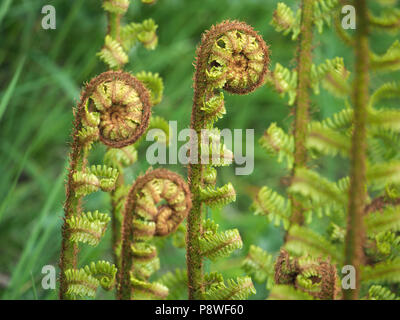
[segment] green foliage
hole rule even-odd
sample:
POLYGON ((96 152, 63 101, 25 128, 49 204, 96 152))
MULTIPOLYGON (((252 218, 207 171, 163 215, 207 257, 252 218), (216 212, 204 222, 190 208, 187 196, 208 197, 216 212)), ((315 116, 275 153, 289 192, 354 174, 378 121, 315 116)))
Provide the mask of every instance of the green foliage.
POLYGON ((187 295, 187 271, 183 269, 177 269, 173 272, 168 272, 159 278, 159 282, 164 285, 169 289, 169 293, 167 299, 170 300, 175 300, 184 299, 187 295))
POLYGON ((293 287, 288 285, 275 285, 271 291, 268 300, 314 300, 314 298, 308 294, 299 290, 297 290, 293 287))
POLYGON ((259 143, 264 150, 270 155, 276 156, 279 163, 285 160, 287 168, 291 169, 293 165, 293 161, 294 143, 292 135, 288 135, 280 128, 275 123, 271 123, 271 124, 260 139, 259 138, 259 143))
POLYGON ((99 58, 111 68, 115 68, 119 69, 129 61, 128 55, 127 55, 119 42, 113 39, 111 36, 107 35, 105 39, 105 43, 103 48, 98 54, 99 58))
POLYGON ((92 212, 85 212, 78 216, 73 216, 66 220, 71 230, 70 241, 86 243, 92 246, 96 246, 99 242, 104 234, 110 219, 109 215, 104 213, 100 213, 97 211, 92 212))
POLYGON ((229 279, 226 283, 222 282, 219 282, 214 285, 212 285, 210 289, 205 293, 205 300, 242 300, 247 298, 250 294, 255 294, 255 290, 252 282, 250 277, 237 277, 236 281, 229 279))
POLYGON ((378 55, 372 52, 370 56, 371 62, 371 69, 374 70, 383 72, 384 71, 388 72, 389 71, 396 71, 400 69, 400 41, 396 40, 386 52, 382 55, 378 55))
POLYGON ((363 266, 361 276, 363 283, 395 283, 400 281, 400 258, 395 258, 395 259, 387 261, 377 263, 372 266, 363 266))
POLYGON ((316 233, 310 229, 305 227, 300 227, 296 225, 289 230, 288 239, 284 247, 291 253, 297 256, 301 256, 310 255, 314 257, 319 257, 330 258, 332 262, 337 263, 335 262, 341 263, 343 260, 342 252, 333 244, 326 240, 324 236, 316 233))
POLYGON ((370 300, 400 300, 400 297, 398 297, 388 289, 384 287, 378 285, 375 285, 371 286, 368 292, 368 296, 367 299, 370 300))
POLYGON ((136 78, 141 81, 150 92, 151 94, 151 102, 153 106, 158 104, 161 102, 163 94, 164 88, 163 81, 161 77, 160 77, 158 73, 154 73, 142 71, 142 72, 135 74, 136 78))
POLYGON ((249 275, 253 277, 256 282, 261 283, 266 282, 267 289, 272 289, 274 282, 274 260, 272 256, 259 247, 251 245, 248 254, 244 260, 242 264, 242 269, 249 275))
POLYGON ((209 186, 204 189, 200 189, 200 198, 204 203, 213 208, 217 207, 221 207, 226 205, 236 200, 236 194, 233 185, 229 183, 221 187, 215 189, 209 186))
POLYGON ((259 192, 252 205, 252 209, 256 213, 254 214, 267 216, 269 221, 274 221, 275 225, 282 223, 285 229, 289 228, 290 209, 290 202, 282 196, 268 187, 264 185, 259 192))
POLYGON ((227 257, 234 251, 242 248, 243 244, 238 229, 233 229, 220 232, 213 233, 215 232, 206 231, 200 239, 200 244, 201 254, 209 259, 214 260, 218 258, 227 257))
POLYGON ((80 269, 69 269, 65 271, 66 280, 68 284, 67 291, 67 295, 72 299, 78 299, 84 297, 89 297, 94 298, 98 287, 101 286, 104 290, 109 290, 115 285, 115 278, 117 270, 115 266, 105 261, 99 261, 96 263, 92 262, 90 265, 80 269))

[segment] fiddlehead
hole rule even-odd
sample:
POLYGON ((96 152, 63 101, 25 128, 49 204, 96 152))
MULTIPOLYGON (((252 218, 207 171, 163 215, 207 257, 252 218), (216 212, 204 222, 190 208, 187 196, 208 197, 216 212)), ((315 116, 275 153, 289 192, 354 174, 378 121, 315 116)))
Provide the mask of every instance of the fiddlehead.
MULTIPOLYGON (((80 100, 77 107, 74 111, 75 120, 68 178, 66 189, 66 199, 64 207, 65 214, 64 218, 62 246, 60 264, 61 273, 60 280, 60 299, 75 298, 84 295, 93 296, 97 283, 102 284, 104 280, 97 281, 97 270, 103 271, 108 270, 115 276, 114 267, 102 265, 97 268, 77 269, 77 260, 76 255, 79 242, 97 246, 110 219, 106 214, 96 211, 83 213, 80 205, 82 197, 98 190, 109 191, 114 189, 119 173, 116 169, 102 165, 87 167, 87 157, 93 142, 99 140, 105 145, 120 148, 134 143, 147 128, 151 111, 150 106, 150 97, 148 92, 141 82, 128 73, 110 71, 101 74, 90 81, 82 92, 80 100)), ((110 285, 114 282, 111 278, 110 285)))
POLYGON ((304 258, 295 258, 290 256, 285 250, 282 250, 275 264, 275 283, 279 285, 289 285, 315 298, 325 300, 331 300, 336 298, 338 291, 337 274, 335 266, 328 261, 324 261, 320 259, 304 258))
POLYGON ((186 217, 191 207, 191 195, 188 186, 180 176, 170 171, 163 169, 155 169, 138 178, 130 190, 126 200, 123 218, 123 231, 121 261, 121 266, 118 277, 118 298, 123 299, 165 298, 168 294, 168 289, 159 283, 150 283, 146 280, 158 267, 158 260, 155 246, 151 245, 150 240, 155 236, 166 236, 175 231, 186 217))
MULTIPOLYGON (((263 39, 249 26, 243 22, 233 21, 225 21, 213 27, 203 35, 201 43, 197 50, 195 65, 196 69, 194 77, 194 95, 191 122, 191 127, 196 132, 198 144, 192 147, 202 151, 209 148, 201 140, 201 129, 212 129, 214 123, 226 113, 224 102, 224 96, 222 90, 238 94, 248 94, 264 83, 264 79, 269 65, 269 50, 263 39)), ((205 201, 209 205, 224 205, 236 199, 233 186, 229 185, 213 190, 216 178, 216 171, 211 167, 221 165, 221 161, 208 165, 202 164, 203 157, 199 155, 198 161, 189 164, 189 181, 193 199, 193 207, 188 218, 187 255, 189 299, 202 299, 205 290, 202 266, 203 253, 204 246, 207 246, 207 252, 213 252, 212 257, 223 256, 235 249, 241 247, 240 235, 234 230, 220 234, 213 233, 212 238, 216 241, 210 241, 211 234, 207 231, 203 231, 202 205, 205 201), (216 252, 219 247, 226 248, 220 252, 216 252)), ((229 159, 229 153, 223 145, 220 150, 221 156, 217 156, 218 159, 229 159)), ((227 288, 223 282, 220 286, 221 292, 235 286, 235 282, 230 282, 227 288)), ((244 285, 247 289, 247 280, 237 280, 237 287, 244 285)), ((253 292, 254 288, 252 286, 250 290, 238 291, 248 293, 253 292)), ((217 139, 220 139, 219 132, 214 130, 217 134, 217 139)), ((211 297, 217 297, 216 293, 212 293, 211 297)), ((228 160, 222 164, 229 164, 228 160)))

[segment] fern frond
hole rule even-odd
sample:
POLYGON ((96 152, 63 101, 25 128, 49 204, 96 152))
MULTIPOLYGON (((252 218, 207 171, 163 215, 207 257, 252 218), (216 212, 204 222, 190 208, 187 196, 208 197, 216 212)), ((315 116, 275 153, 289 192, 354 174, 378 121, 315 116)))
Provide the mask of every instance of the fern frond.
POLYGON ((286 161, 287 168, 291 169, 293 165, 294 140, 293 136, 285 133, 284 130, 277 126, 276 123, 271 123, 269 127, 262 136, 259 140, 261 147, 269 154, 278 158, 278 162, 286 161))
POLYGON ((345 205, 346 201, 346 195, 341 192, 336 183, 329 181, 320 175, 316 172, 305 168, 300 168, 296 170, 296 174, 293 179, 291 186, 289 188, 289 192, 293 194, 297 194, 311 199, 314 202, 319 204, 328 202, 337 203, 341 205, 345 205))
POLYGON ((382 212, 373 212, 367 215, 364 219, 367 232, 370 235, 375 235, 382 232, 391 231, 400 231, 400 206, 386 206, 382 212))
POLYGON ((219 226, 214 220, 208 219, 203 221, 203 233, 214 234, 216 234, 218 230, 219 226))
POLYGON ((205 185, 214 186, 216 182, 217 175, 217 171, 212 167, 211 166, 207 166, 204 170, 203 175, 203 180, 205 185))
POLYGON ((209 186, 205 188, 200 188, 200 198, 203 203, 207 204, 210 208, 220 207, 224 206, 236 200, 236 193, 232 184, 229 183, 221 187, 214 189, 213 187, 209 186))
POLYGON ((157 36, 156 31, 158 27, 153 19, 148 19, 140 23, 132 23, 125 26, 121 29, 121 37, 124 49, 128 51, 128 50, 138 42, 141 42, 145 48, 150 50, 154 50, 157 45, 158 41, 158 37, 157 36))
POLYGON ((282 98, 287 94, 289 99, 287 104, 290 106, 294 104, 296 98, 297 80, 298 76, 296 70, 290 70, 277 63, 274 70, 267 75, 266 79, 266 83, 275 88, 275 90, 279 93, 282 98))
POLYGON ((117 149, 115 148, 110 148, 106 153, 104 157, 104 163, 108 166, 114 168, 127 167, 131 165, 136 162, 138 157, 136 148, 132 145, 122 148, 117 149))
POLYGON ((206 118, 208 122, 214 122, 223 117, 226 113, 226 111, 224 103, 224 95, 221 91, 219 95, 215 95, 206 101, 204 101, 204 102, 200 108, 205 114, 206 118))
POLYGON ((378 187, 383 187, 388 184, 400 184, 400 161, 392 161, 388 163, 382 163, 374 164, 370 165, 367 169, 367 179, 371 185, 372 184, 378 187))
POLYGON ((362 266, 361 273, 361 279, 363 283, 380 282, 390 283, 395 282, 400 282, 400 257, 395 259, 378 263, 372 266, 362 266))
POLYGON ((212 287, 219 284, 224 283, 223 275, 217 272, 212 272, 204 275, 204 282, 203 280, 205 290, 207 291, 208 290, 212 287))
POLYGON ((97 53, 98 57, 112 69, 115 68, 121 69, 129 60, 128 55, 127 55, 119 42, 115 40, 110 36, 106 34, 104 46, 101 51, 97 53))
POLYGON ((257 195, 251 207, 254 211, 256 215, 263 215, 267 217, 271 223, 273 220, 275 225, 282 223, 285 229, 289 228, 290 212, 290 202, 285 198, 266 186, 263 186, 257 195))
POLYGON ((205 300, 242 300, 246 299, 250 295, 256 293, 254 286, 250 277, 238 277, 235 281, 231 279, 227 280, 227 283, 220 282, 212 286, 209 290, 205 292, 205 300))
POLYGON ((274 286, 274 261, 273 257, 261 248, 251 244, 249 252, 242 264, 242 268, 248 275, 253 276, 255 281, 261 283, 267 281, 266 287, 270 290, 274 286))
POLYGON ((70 229, 70 241, 86 243, 92 246, 96 246, 99 242, 101 238, 104 234, 107 226, 111 218, 105 213, 99 213, 97 210, 93 212, 87 212, 83 213, 79 216, 71 216, 69 219, 65 219, 70 229))
POLYGON ((338 112, 332 115, 332 116, 321 121, 321 123, 323 127, 327 127, 333 130, 336 130, 347 129, 352 125, 353 119, 353 110, 350 108, 345 108, 338 112))
POLYGON ((94 192, 98 191, 100 186, 100 183, 97 177, 93 174, 80 171, 77 171, 73 173, 73 181, 75 185, 75 196, 78 197, 84 196, 94 192))
POLYGON ((216 233, 206 232, 201 236, 199 240, 200 244, 201 255, 206 257, 212 260, 223 257, 227 257, 234 251, 242 248, 243 244, 238 229, 232 229, 222 232, 216 233))
POLYGON ((309 127, 309 130, 307 138, 306 143, 307 148, 315 150, 323 154, 335 156, 339 153, 344 156, 346 156, 349 154, 350 146, 350 138, 328 127, 324 126, 319 122, 312 122, 309 127))
POLYGON ((275 285, 272 289, 269 295, 268 300, 314 300, 314 298, 308 294, 299 290, 296 290, 293 286, 285 285, 275 285))
POLYGON ((168 272, 161 277, 158 281, 169 289, 169 293, 167 299, 170 300, 175 300, 184 299, 187 295, 187 271, 183 269, 177 269, 173 272, 168 272))
POLYGON ((318 0, 314 2, 313 14, 314 16, 314 23, 316 26, 319 33, 322 33, 324 24, 328 26, 332 25, 331 24, 331 18, 332 13, 339 2, 338 0, 318 0))
POLYGON ((400 97, 400 83, 396 82, 387 82, 382 85, 372 93, 369 104, 372 109, 379 102, 384 99, 396 98, 400 97))
POLYGON ((396 40, 386 52, 386 53, 382 55, 378 55, 374 53, 371 53, 370 56, 371 63, 370 64, 372 70, 383 71, 396 71, 400 69, 400 41, 396 40))
POLYGON ((277 32, 281 32, 286 35, 292 32, 292 40, 296 40, 300 32, 300 26, 301 12, 299 9, 295 14, 292 9, 288 7, 285 3, 279 2, 276 9, 273 14, 273 18, 272 19, 271 24, 277 32))
POLYGON ((373 285, 369 288, 367 300, 400 300, 400 297, 399 297, 388 289, 379 285, 373 285))
POLYGON ((334 95, 340 97, 346 97, 350 90, 349 84, 346 82, 349 77, 349 73, 344 66, 343 58, 337 57, 333 59, 328 59, 323 63, 317 66, 318 65, 313 64, 311 68, 311 82, 314 93, 318 95, 320 92, 319 86, 320 82, 323 82, 324 87, 334 95))
POLYGON ((157 282, 149 283, 151 282, 142 281, 131 276, 130 280, 132 285, 132 294, 131 298, 134 300, 153 300, 165 299, 168 295, 168 288, 162 284, 157 282))
POLYGON ((112 168, 105 165, 98 165, 96 166, 94 165, 90 167, 90 173, 96 176, 99 181, 99 187, 104 191, 112 191, 115 187, 115 183, 118 177, 119 173, 119 172, 116 168, 112 168))
POLYGON ((95 278, 89 274, 83 269, 69 269, 65 271, 65 276, 67 284, 67 296, 72 299, 76 299, 87 296, 94 298, 96 294, 97 289, 99 285, 99 281, 95 278))
POLYGON ((140 80, 149 91, 151 96, 151 102, 152 106, 159 104, 161 102, 163 95, 164 87, 162 78, 160 77, 158 73, 156 73, 141 71, 143 72, 136 73, 135 76, 138 80, 140 80))
POLYGON ((392 8, 389 10, 387 10, 383 12, 380 16, 376 16, 371 12, 369 12, 369 22, 372 27, 383 30, 393 32, 393 33, 397 32, 400 28, 400 10, 396 8, 392 8))
POLYGON ((324 257, 331 258, 332 261, 340 263, 343 259, 342 254, 336 247, 328 241, 322 236, 307 228, 295 225, 290 228, 285 246, 287 250, 297 256, 310 255, 317 257, 324 257))
POLYGON ((104 290, 110 290, 114 287, 116 278, 117 268, 112 264, 108 262, 103 260, 104 261, 92 262, 89 266, 85 266, 84 269, 87 274, 97 279, 99 283, 104 290))
POLYGON ((87 152, 91 149, 93 142, 97 141, 99 137, 99 131, 97 127, 83 127, 78 133, 79 142, 81 143, 85 151, 86 152, 87 152))

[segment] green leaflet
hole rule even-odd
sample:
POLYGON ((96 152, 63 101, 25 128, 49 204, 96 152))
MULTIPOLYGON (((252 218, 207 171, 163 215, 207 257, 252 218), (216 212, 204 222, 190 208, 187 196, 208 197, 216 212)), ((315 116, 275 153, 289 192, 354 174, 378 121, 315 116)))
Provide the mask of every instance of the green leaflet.
POLYGON ((110 290, 114 287, 115 283, 115 279, 117 271, 117 269, 114 265, 109 263, 109 262, 102 260, 104 261, 92 262, 89 266, 85 266, 84 269, 87 274, 95 278, 99 281, 99 283, 104 290, 110 290))
POLYGON ((334 156, 338 154, 338 153, 346 157, 349 153, 350 147, 350 141, 349 137, 338 132, 318 122, 312 122, 309 127, 308 138, 307 136, 306 144, 307 148, 315 150, 323 154, 334 156))
MULTIPOLYGON (((296 40, 300 33, 300 29, 301 9, 298 9, 295 14, 286 4, 282 3, 278 3, 277 8, 274 12, 273 17, 271 24, 277 32, 281 32, 285 35, 292 33, 292 40, 296 40)), ((313 22, 317 28, 318 32, 322 34, 324 24, 330 27, 331 21, 331 15, 334 10, 333 10, 338 4, 338 0, 314 0, 313 17, 313 22)))
POLYGON ((221 207, 226 205, 236 200, 236 193, 232 184, 229 183, 221 187, 214 189, 213 187, 209 186, 205 188, 200 188, 200 198, 204 203, 213 208, 217 207, 221 207))
POLYGON ((293 165, 293 161, 294 143, 293 136, 285 133, 284 130, 277 126, 276 123, 272 123, 259 140, 261 147, 269 154, 277 157, 279 162, 285 160, 287 168, 291 169, 293 165))
POLYGON ((125 52, 120 43, 113 39, 111 36, 107 35, 105 38, 105 42, 104 46, 101 51, 97 53, 98 57, 112 69, 115 68, 119 69, 123 67, 129 60, 128 56, 125 52))
POLYGON ((137 161, 138 156, 136 148, 132 145, 122 148, 118 149, 114 148, 110 148, 106 153, 104 157, 104 162, 107 166, 121 170, 125 167, 127 167, 131 165, 137 161))
POLYGON ((368 182, 378 188, 384 187, 388 184, 400 184, 400 161, 390 161, 392 162, 372 164, 367 168, 367 178, 368 182))
POLYGON ((66 280, 68 285, 67 294, 71 299, 78 299, 86 296, 94 298, 98 287, 100 285, 106 290, 111 290, 115 283, 115 278, 117 270, 115 266, 105 261, 99 261, 95 263, 93 261, 90 265, 80 269, 69 269, 65 271, 66 280))
POLYGON ((206 257, 212 260, 219 258, 228 256, 234 251, 242 248, 243 244, 238 229, 232 229, 221 232, 215 233, 209 232, 205 232, 200 238, 200 244, 201 254, 206 257))
POLYGON ((124 49, 128 51, 138 42, 141 42, 145 48, 150 50, 154 50, 158 42, 158 38, 156 32, 158 26, 153 19, 147 19, 140 23, 131 23, 121 28, 121 36, 124 49))
POLYGON ((367 233, 371 235, 375 235, 382 232, 391 231, 400 231, 400 206, 388 206, 381 212, 373 212, 367 215, 364 219, 367 233))
POLYGON ((245 259, 242 263, 242 269, 249 275, 253 277, 255 281, 260 283, 267 282, 266 286, 269 290, 273 288, 274 282, 274 261, 273 256, 269 254, 261 248, 251 244, 249 252, 245 259))
POLYGON ((369 15, 369 20, 372 27, 383 30, 393 33, 397 33, 399 28, 400 14, 400 10, 396 8, 391 8, 382 12, 380 16, 378 16, 374 15, 370 10, 369 15))
POLYGON ((96 246, 99 242, 101 238, 104 234, 108 224, 111 218, 105 213, 99 213, 97 210, 93 212, 85 212, 78 216, 73 216, 66 220, 71 232, 70 237, 70 241, 86 243, 92 246, 96 246))
POLYGON ((372 283, 370 282, 379 283, 383 282, 385 283, 390 282, 388 283, 399 282, 400 280, 400 258, 395 259, 378 263, 372 266, 363 266, 361 270, 361 278, 363 283, 372 283))
POLYGON ((285 198, 266 186, 264 186, 260 190, 253 203, 251 208, 255 213, 257 215, 263 215, 267 217, 270 222, 274 221, 274 225, 280 225, 278 224, 283 223, 285 229, 289 228, 290 209, 290 202, 285 198))
POLYGON ((336 262, 340 263, 343 261, 342 250, 338 250, 336 246, 331 243, 322 236, 314 232, 308 228, 295 225, 290 228, 288 235, 288 239, 284 247, 290 252, 297 256, 310 255, 314 257, 326 257, 331 258, 332 262, 336 262))
POLYGON ((378 55, 374 53, 370 53, 371 69, 379 71, 396 71, 400 69, 400 41, 396 40, 386 52, 382 55, 378 55))
POLYGON ((176 269, 174 272, 170 271, 161 276, 158 281, 169 289, 169 293, 167 299, 172 300, 187 299, 187 271, 184 269, 176 269))
POLYGON ((162 78, 160 77, 158 73, 156 73, 141 71, 143 72, 136 73, 135 75, 137 79, 141 81, 150 92, 151 96, 151 102, 152 106, 154 106, 160 103, 162 99, 163 95, 164 87, 162 78))
POLYGON ((281 64, 277 63, 274 70, 266 77, 266 83, 271 86, 275 88, 275 90, 279 93, 282 98, 287 94, 289 99, 288 103, 290 106, 294 104, 296 98, 297 80, 298 76, 297 75, 297 71, 295 70, 292 71, 282 66, 281 64))
POLYGON ((250 277, 238 277, 235 282, 234 280, 230 279, 227 280, 226 284, 223 282, 218 282, 207 291, 205 293, 205 300, 242 300, 247 298, 251 294, 255 294, 255 290, 252 282, 250 277))
POLYGON ((369 289, 367 298, 365 299, 372 300, 400 300, 400 297, 399 297, 388 289, 379 285, 372 285, 369 289))
POLYGON ((297 194, 311 199, 314 203, 323 203, 330 202, 333 204, 345 205, 347 200, 346 199, 347 195, 342 192, 337 184, 329 181, 321 176, 317 173, 313 171, 303 168, 299 168, 296 172, 296 174, 293 180, 292 184, 289 188, 289 192, 293 194, 297 194))
POLYGON ((153 300, 165 299, 168 295, 168 288, 162 284, 158 282, 154 282, 152 283, 144 281, 139 280, 132 276, 131 275, 130 282, 131 280, 133 290, 132 295, 132 299, 137 300, 148 300, 155 299, 153 300))

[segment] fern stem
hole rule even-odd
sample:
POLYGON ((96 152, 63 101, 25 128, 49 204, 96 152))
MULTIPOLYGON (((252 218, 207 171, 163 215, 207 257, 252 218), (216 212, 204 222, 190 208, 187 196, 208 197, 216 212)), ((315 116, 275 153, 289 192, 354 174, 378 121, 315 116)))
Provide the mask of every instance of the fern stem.
MULTIPOLYGON (((307 131, 307 127, 309 120, 310 91, 311 83, 312 51, 312 46, 313 32, 312 28, 313 20, 313 6, 314 0, 302 0, 301 26, 300 37, 298 45, 298 64, 297 69, 298 73, 297 94, 297 98, 295 111, 294 130, 294 140, 295 144, 294 161, 292 176, 293 177, 297 169, 306 166, 307 160, 307 153, 305 145, 307 131)), ((300 202, 293 198, 292 201, 292 210, 291 221, 292 223, 302 225, 304 221, 303 210, 300 202)))
POLYGON ((119 42, 120 42, 120 28, 121 14, 117 13, 109 12, 108 15, 108 31, 107 33, 114 39, 119 42))
POLYGON ((83 166, 85 156, 82 147, 79 142, 78 137, 79 128, 81 127, 80 121, 78 121, 76 116, 74 125, 72 151, 70 154, 70 162, 68 174, 68 181, 66 185, 66 199, 64 205, 64 212, 65 214, 63 219, 61 252, 59 265, 60 269, 60 285, 59 298, 63 300, 67 298, 66 293, 68 284, 65 275, 65 271, 69 269, 75 269, 77 264, 77 245, 70 241, 71 232, 66 220, 78 213, 80 205, 81 199, 80 197, 76 197, 74 189, 73 174, 82 168, 83 166))
POLYGON ((203 299, 204 294, 203 261, 200 245, 200 238, 202 234, 202 223, 203 217, 201 188, 204 187, 203 175, 206 168, 201 162, 201 130, 212 127, 214 120, 210 120, 202 109, 204 105, 211 102, 221 90, 236 94, 248 94, 264 83, 264 79, 269 63, 269 51, 263 39, 249 26, 244 23, 236 21, 225 21, 213 27, 203 35, 201 43, 197 50, 196 59, 196 69, 194 77, 194 94, 191 121, 191 128, 195 131, 196 137, 191 137, 196 145, 191 146, 191 150, 198 150, 196 163, 189 162, 188 178, 192 199, 192 208, 187 219, 187 259, 189 299, 203 299), (243 36, 250 44, 250 40, 257 44, 256 55, 254 51, 249 54, 249 48, 242 44, 243 36), (248 68, 249 63, 256 65, 256 69, 248 68), (214 78, 210 79, 210 72, 214 74, 214 78), (221 54, 221 50, 228 51, 221 54), (228 45, 223 41, 228 41, 228 45))
POLYGON ((356 273, 356 289, 344 290, 344 299, 357 299, 359 294, 360 286, 360 266, 363 256, 362 246, 364 233, 363 216, 366 200, 366 128, 367 108, 369 97, 368 89, 369 85, 369 75, 368 71, 369 65, 368 21, 367 6, 367 0, 356 0, 355 5, 357 16, 357 26, 355 38, 355 77, 353 91, 354 117, 354 128, 352 138, 350 180, 348 211, 345 253, 345 264, 354 266, 356 273))
MULTIPOLYGON (((112 238, 113 260, 118 269, 120 266, 120 256, 117 252, 119 247, 121 243, 122 235, 122 226, 118 216, 117 215, 117 207, 118 201, 111 200, 112 230, 112 238)), ((120 187, 124 185, 123 168, 120 168, 120 173, 116 182, 115 189, 111 193, 111 199, 114 199, 115 193, 120 187)))

